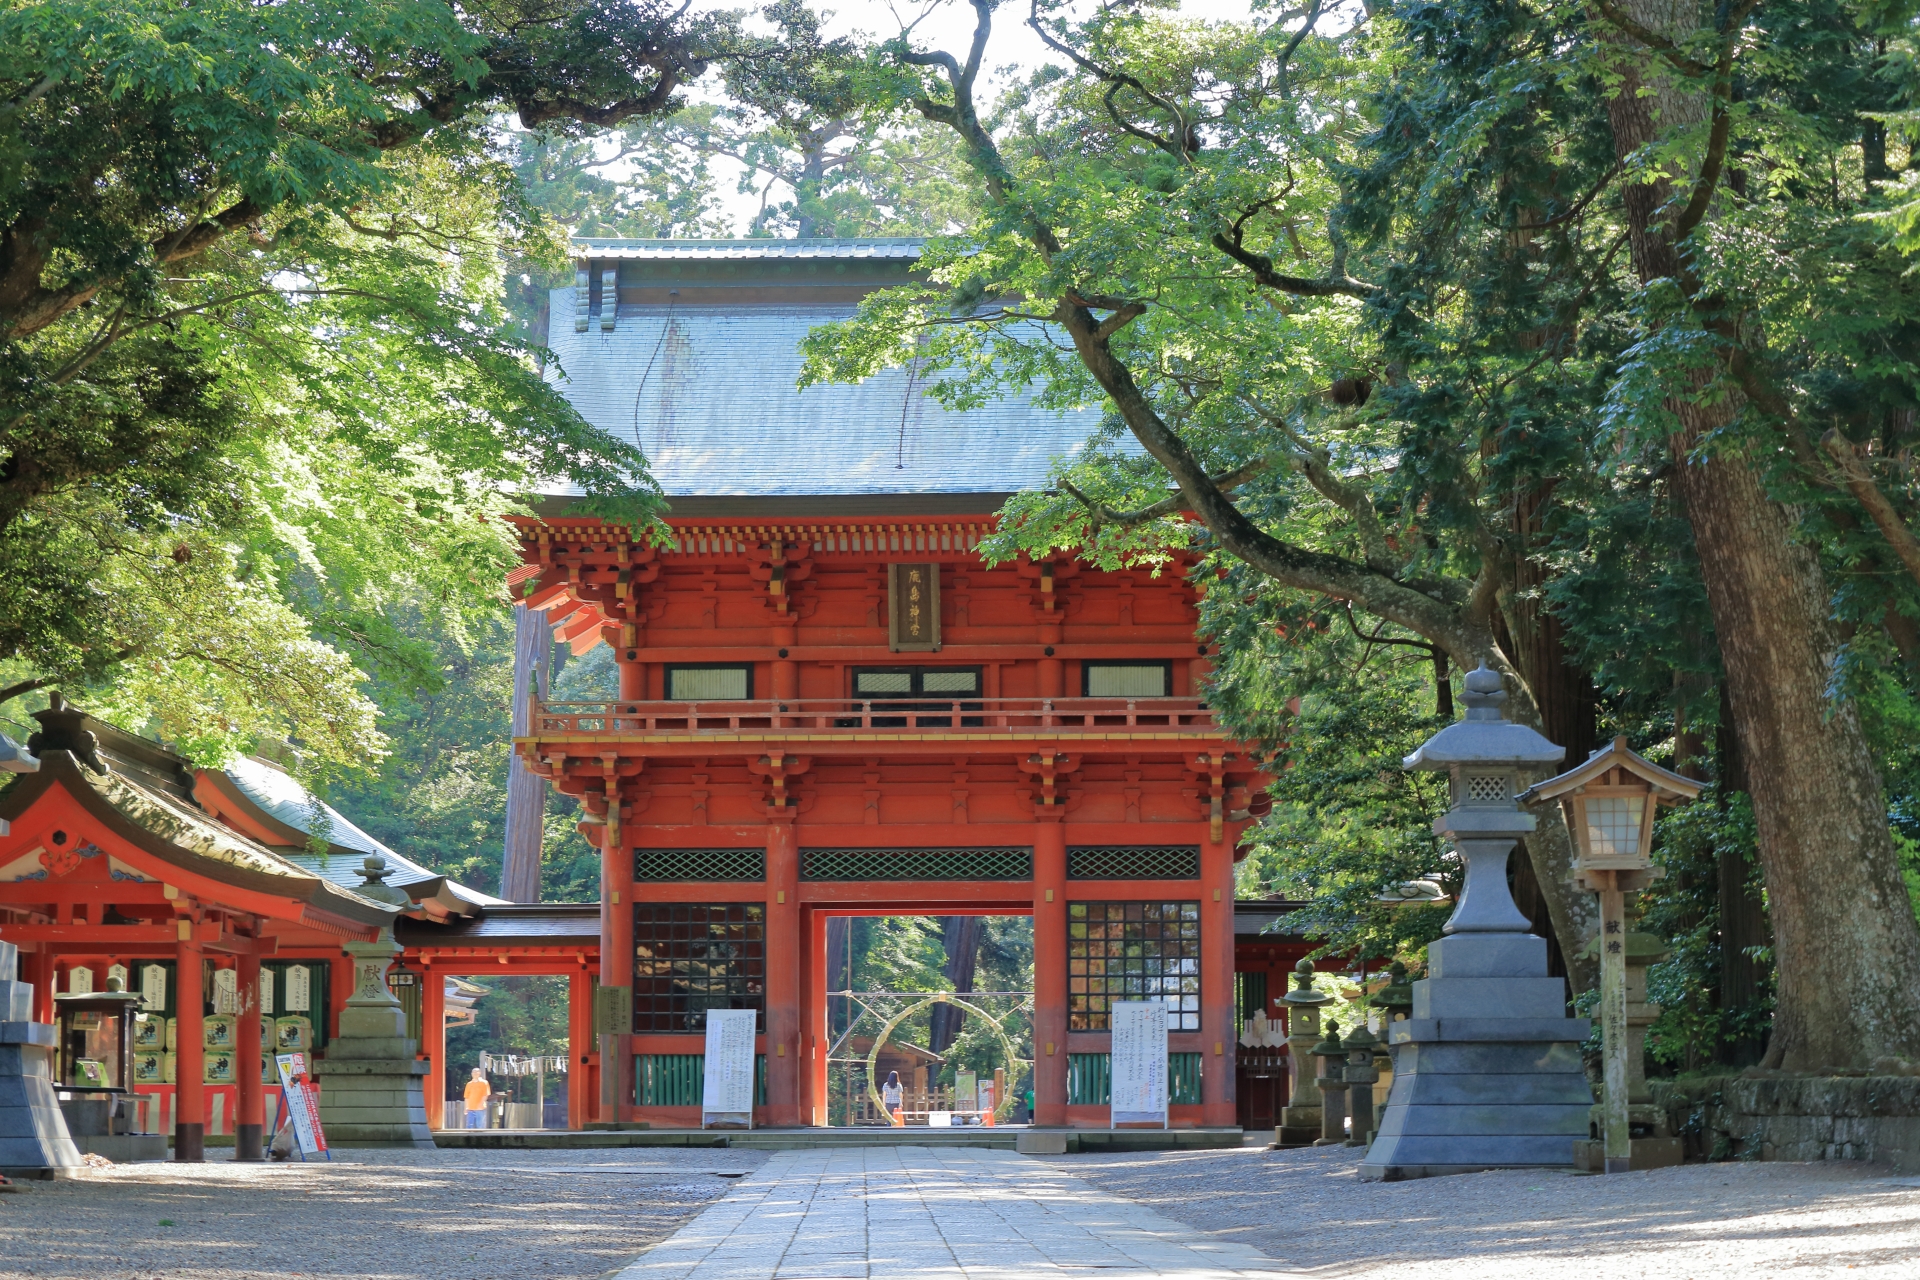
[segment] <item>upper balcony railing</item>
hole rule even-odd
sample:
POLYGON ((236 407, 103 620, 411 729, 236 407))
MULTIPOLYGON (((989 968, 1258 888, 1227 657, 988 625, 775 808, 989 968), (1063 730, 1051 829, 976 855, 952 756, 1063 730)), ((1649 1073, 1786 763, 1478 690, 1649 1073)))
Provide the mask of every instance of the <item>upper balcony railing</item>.
POLYGON ((726 700, 691 702, 542 702, 535 698, 530 709, 531 736, 606 734, 804 733, 809 734, 933 731, 995 733, 1066 733, 1129 729, 1189 731, 1186 736, 1213 736, 1219 732, 1214 712, 1199 700, 1184 698, 970 698, 950 701, 918 697, 910 701, 842 699, 726 700))

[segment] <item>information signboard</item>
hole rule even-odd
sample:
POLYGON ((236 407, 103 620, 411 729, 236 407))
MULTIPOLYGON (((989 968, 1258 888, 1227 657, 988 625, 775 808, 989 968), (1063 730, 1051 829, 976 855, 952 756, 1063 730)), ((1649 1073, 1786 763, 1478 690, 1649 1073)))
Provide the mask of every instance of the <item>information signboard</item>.
POLYGON ((1166 1005, 1159 1001, 1115 1002, 1111 1007, 1112 1034, 1110 1068, 1111 1094, 1110 1127, 1132 1123, 1156 1123, 1168 1127, 1168 1041, 1166 1005))
POLYGON ((310 1153, 326 1153, 330 1158, 304 1053, 295 1052, 275 1055, 275 1059, 282 1089, 282 1108, 290 1121, 297 1146, 303 1159, 310 1153))
POLYGON ((756 1011, 750 1010, 708 1010, 707 1016, 702 1107, 702 1127, 726 1127, 751 1128, 754 1099, 756 1011))

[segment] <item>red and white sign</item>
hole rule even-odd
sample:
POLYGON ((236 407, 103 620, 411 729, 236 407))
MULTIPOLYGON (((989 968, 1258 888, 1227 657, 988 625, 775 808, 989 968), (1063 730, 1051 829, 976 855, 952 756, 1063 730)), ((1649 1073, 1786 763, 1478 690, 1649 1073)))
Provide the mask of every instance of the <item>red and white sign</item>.
POLYGON ((274 1056, 283 1091, 283 1100, 292 1124, 295 1138, 302 1155, 326 1153, 327 1148, 314 1091, 309 1077, 304 1053, 296 1052, 274 1056))

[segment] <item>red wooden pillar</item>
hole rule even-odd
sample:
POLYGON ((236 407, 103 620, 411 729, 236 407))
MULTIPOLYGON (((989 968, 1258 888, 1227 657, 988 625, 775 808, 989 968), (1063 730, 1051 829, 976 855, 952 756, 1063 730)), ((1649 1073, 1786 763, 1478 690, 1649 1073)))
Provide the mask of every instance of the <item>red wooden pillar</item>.
POLYGON ((569 1046, 568 1129, 583 1130, 594 1115, 589 1090, 594 1077, 591 1068, 594 1040, 593 977, 584 955, 569 977, 569 1046))
MULTIPOLYGON (((616 826, 610 822, 603 834, 602 902, 607 904, 602 913, 601 985, 632 988, 634 968, 633 924, 635 911, 632 855, 629 849, 613 847, 616 826)), ((631 1035, 609 1035, 600 1037, 600 1118, 604 1123, 628 1119, 635 1097, 631 1035)))
POLYGON ((343 952, 328 962, 330 967, 328 997, 330 1006, 323 1014, 328 1020, 330 1036, 338 1038, 340 1031, 340 1014, 347 1000, 355 990, 356 975, 354 961, 343 952))
POLYGON ((175 921, 179 933, 176 949, 176 1092, 175 1161, 194 1162, 203 1161, 206 1103, 204 1076, 204 1034, 203 947, 193 935, 193 921, 182 916, 175 921))
POLYGON ((803 1123, 816 1126, 826 1124, 828 1088, 826 1058, 830 1043, 827 1019, 827 989, 826 916, 821 912, 809 910, 803 913, 804 947, 806 971, 803 1042, 802 1058, 805 1064, 803 1075, 805 1090, 802 1103, 803 1123))
POLYGON ((802 1092, 799 1050, 802 1030, 799 1011, 802 971, 802 945, 798 896, 798 853, 792 813, 776 812, 767 825, 766 892, 766 997, 765 1050, 767 1057, 767 1124, 778 1126, 800 1125, 802 1092))
POLYGON ((445 975, 433 966, 432 956, 422 956, 421 961, 421 1038, 418 1051, 427 1063, 428 1069, 423 1088, 427 1122, 431 1130, 445 1127, 445 1109, 447 1097, 447 1068, 445 1058, 445 975))
POLYGON ((644 663, 637 661, 638 649, 617 650, 622 656, 617 664, 619 698, 624 701, 636 701, 645 700, 647 695, 646 684, 647 668, 644 663))
POLYGON ((1065 839, 1060 815, 1039 820, 1034 827, 1034 855, 1033 910, 1035 1010, 1034 1017, 1034 1124, 1044 1126, 1064 1126, 1067 1122, 1067 1035, 1068 1021, 1067 896, 1065 839))
POLYGON ((235 1146, 235 1161, 258 1161, 263 1158, 264 1090, 262 1078, 261 1017, 259 998, 260 960, 258 953, 242 953, 237 960, 236 982, 240 1008, 237 1024, 235 1146))
POLYGON ((1231 841, 1203 840, 1200 853, 1203 891, 1201 907, 1202 1123, 1207 1126, 1232 1126, 1237 1122, 1234 1080, 1234 873, 1231 841))
POLYGON ((40 948, 30 953, 25 953, 25 980, 33 985, 33 1007, 32 1020, 52 1023, 54 1010, 53 1000, 55 967, 53 953, 42 943, 40 948))

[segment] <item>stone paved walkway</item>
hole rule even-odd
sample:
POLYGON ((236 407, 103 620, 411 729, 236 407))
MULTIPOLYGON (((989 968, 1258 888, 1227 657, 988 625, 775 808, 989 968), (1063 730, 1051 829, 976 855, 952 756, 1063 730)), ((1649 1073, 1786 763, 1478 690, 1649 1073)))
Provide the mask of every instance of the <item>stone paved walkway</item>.
POLYGON ((1161 1277, 1202 1280, 1293 1272, 1244 1245, 1218 1242, 1133 1203, 1096 1191, 1060 1168, 1007 1151, 900 1147, 778 1153, 725 1197, 619 1274, 618 1280, 1009 1280, 1017 1277, 1098 1275, 1103 1280, 1161 1277))

